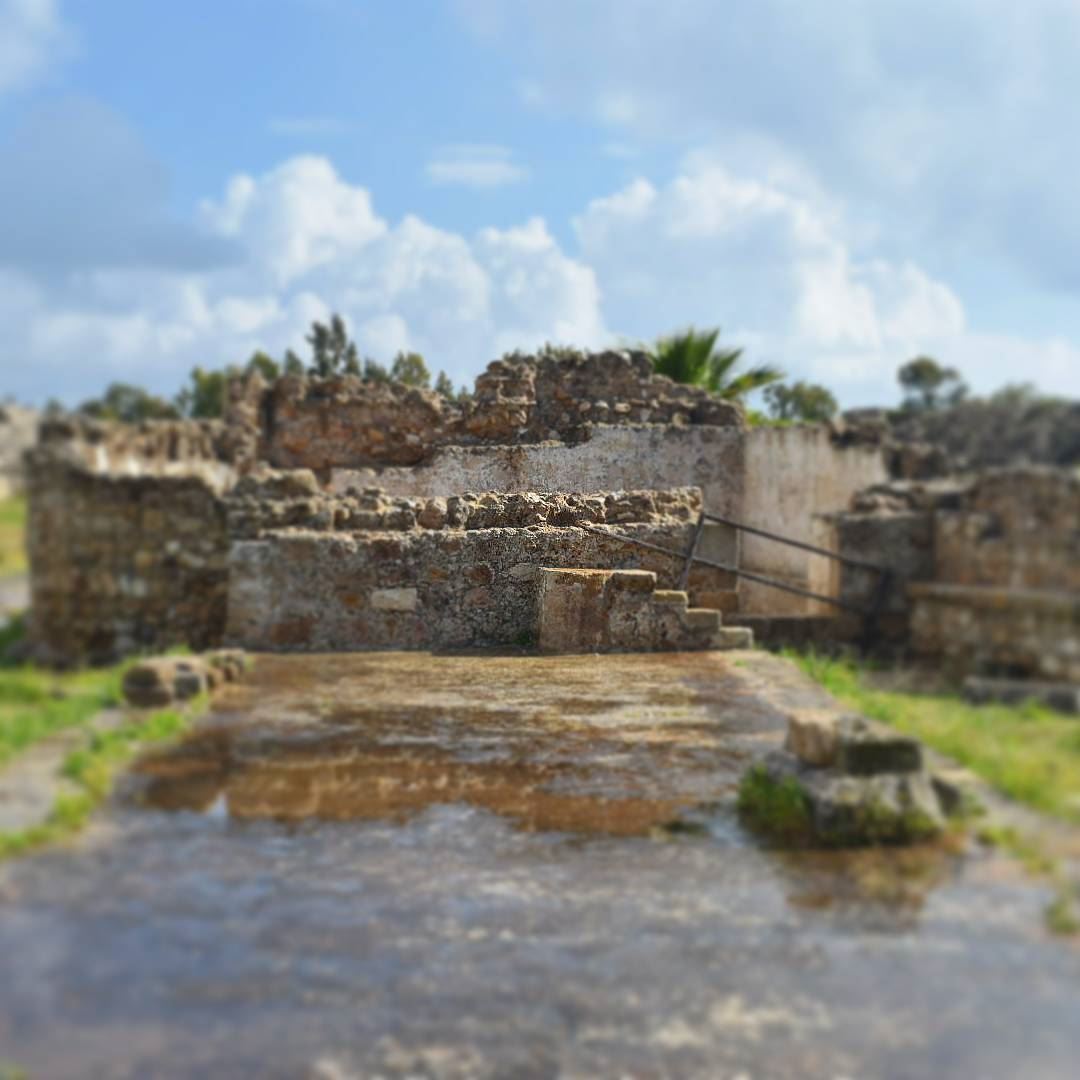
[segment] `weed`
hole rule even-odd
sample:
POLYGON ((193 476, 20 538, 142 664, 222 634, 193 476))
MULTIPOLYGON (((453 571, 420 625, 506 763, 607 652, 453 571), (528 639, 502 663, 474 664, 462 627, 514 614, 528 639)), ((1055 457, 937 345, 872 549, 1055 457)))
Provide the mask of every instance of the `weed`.
POLYGON ((813 832, 812 823, 805 795, 797 781, 790 777, 779 780, 774 779, 765 767, 760 765, 752 768, 745 774, 740 784, 738 795, 738 810, 750 825, 764 833, 787 842, 803 842, 810 838, 813 832))
POLYGON ((970 705, 955 695, 909 693, 876 689, 867 683, 866 670, 851 660, 787 651, 786 655, 841 702, 868 717, 913 735, 930 746, 958 760, 994 786, 1019 801, 1068 821, 1080 823, 1080 808, 1075 801, 1075 792, 1080 789, 1080 746, 1075 721, 1030 701, 1020 706, 970 705))

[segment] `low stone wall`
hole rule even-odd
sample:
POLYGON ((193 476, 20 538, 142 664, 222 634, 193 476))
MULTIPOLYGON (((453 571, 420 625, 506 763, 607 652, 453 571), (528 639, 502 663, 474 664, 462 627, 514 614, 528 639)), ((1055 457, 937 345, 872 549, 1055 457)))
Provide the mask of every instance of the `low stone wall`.
POLYGON ((911 633, 913 651, 930 661, 944 666, 957 678, 971 673, 1066 681, 1080 683, 1080 593, 932 583, 911 585, 912 602, 911 633))
POLYGON ((31 644, 41 662, 63 664, 108 662, 135 651, 182 645, 203 649, 220 643, 226 612, 228 541, 224 500, 203 477, 178 475, 119 476, 96 474, 57 461, 34 464, 28 523, 31 570, 31 644))
MULTIPOLYGON (((235 543, 231 552, 227 641, 256 650, 320 650, 382 648, 436 648, 509 646, 533 640, 538 623, 537 588, 540 567, 652 570, 663 588, 673 588, 681 570, 681 560, 629 545, 616 538, 574 527, 537 526, 528 528, 417 530, 406 532, 345 533, 286 530, 235 543)), ((601 531, 633 536, 678 552, 684 550, 694 525, 672 522, 595 527, 601 531)), ((698 566, 690 584, 703 591, 724 589, 731 583, 723 573, 698 566)))
POLYGON ((988 471, 974 479, 959 508, 939 510, 935 520, 936 580, 955 584, 1080 591, 1080 474, 1069 469, 1029 468, 988 471))
POLYGON ((264 532, 290 527, 321 531, 479 529, 549 525, 609 524, 696 520, 702 505, 700 489, 690 487, 665 490, 577 492, 466 492, 460 495, 428 498, 392 495, 377 487, 347 488, 345 494, 323 493, 309 469, 248 475, 237 484, 229 499, 230 536, 252 540, 264 532))

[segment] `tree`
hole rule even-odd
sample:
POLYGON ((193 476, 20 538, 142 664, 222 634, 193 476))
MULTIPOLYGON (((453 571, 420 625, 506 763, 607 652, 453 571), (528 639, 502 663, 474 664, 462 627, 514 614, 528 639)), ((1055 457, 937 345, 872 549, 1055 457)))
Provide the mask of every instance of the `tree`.
POLYGON ((966 396, 968 389, 956 369, 943 366, 929 356, 919 356, 898 368, 898 380, 905 394, 904 408, 913 411, 927 411, 956 404, 966 396))
POLYGON ((235 368, 224 371, 207 371, 197 366, 190 373, 188 386, 183 388, 176 396, 175 404, 181 415, 196 419, 209 419, 220 418, 223 414, 227 397, 228 380, 237 373, 235 368))
POLYGON ((764 397, 771 414, 775 419, 809 423, 823 423, 829 421, 838 411, 837 401, 831 392, 823 386, 802 381, 797 381, 789 384, 775 383, 765 388, 764 397))
POLYGON ((280 365, 271 357, 259 349, 251 356, 246 367, 248 373, 256 371, 268 382, 274 382, 281 374, 280 365))
POLYGON ((291 348, 286 350, 284 361, 284 373, 287 375, 301 375, 305 374, 305 367, 303 361, 291 348))
POLYGON ((179 415, 177 408, 171 403, 139 387, 123 383, 111 383, 101 398, 88 400, 78 408, 81 413, 95 418, 133 423, 154 419, 176 419, 179 415))
POLYGON ((312 363, 310 373, 323 378, 333 377, 346 371, 359 372, 359 355, 356 345, 349 339, 343 319, 339 314, 333 314, 329 325, 313 320, 311 332, 306 338, 312 349, 312 363))
POLYGON ((423 358, 419 353, 399 351, 395 357, 391 367, 390 374, 392 379, 405 385, 409 386, 425 388, 430 385, 430 373, 423 358))
POLYGON ((699 331, 691 328, 686 331, 658 339, 650 354, 655 372, 678 382, 701 387, 716 395, 729 400, 740 400, 748 394, 778 381, 784 377, 782 371, 764 364, 741 372, 735 370, 744 351, 740 348, 717 350, 716 345, 721 330, 699 331))
POLYGON ((435 381, 434 386, 435 391, 447 399, 452 401, 456 399, 456 394, 453 383, 449 376, 444 371, 440 371, 435 381))
POLYGON ((366 382, 377 383, 387 383, 391 381, 391 377, 390 373, 385 366, 370 358, 365 358, 363 365, 362 377, 366 382))

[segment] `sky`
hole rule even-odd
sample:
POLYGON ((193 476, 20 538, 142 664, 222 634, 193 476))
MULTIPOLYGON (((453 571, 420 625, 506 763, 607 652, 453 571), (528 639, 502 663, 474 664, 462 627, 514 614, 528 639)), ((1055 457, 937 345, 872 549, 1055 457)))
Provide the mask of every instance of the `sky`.
POLYGON ((171 395, 192 369, 242 362, 255 350, 302 352, 310 322, 340 311, 363 352, 385 363, 400 349, 416 350, 461 384, 503 352, 554 342, 593 348, 638 343, 689 325, 722 328, 723 342, 744 347, 748 359, 830 387, 845 407, 895 402, 897 367, 919 353, 956 367, 977 393, 1027 381, 1047 392, 1080 398, 1080 0, 570 0, 0 0, 0 396, 78 403, 117 379, 171 395))

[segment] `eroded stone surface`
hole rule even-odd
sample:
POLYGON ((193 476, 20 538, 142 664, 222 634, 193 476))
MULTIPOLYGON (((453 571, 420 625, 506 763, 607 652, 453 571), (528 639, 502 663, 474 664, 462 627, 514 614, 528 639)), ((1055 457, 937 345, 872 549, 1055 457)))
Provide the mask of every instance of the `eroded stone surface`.
POLYGON ((1080 955, 1040 929, 1046 894, 993 854, 958 856, 931 845, 902 850, 786 854, 761 850, 736 822, 732 799, 740 770, 782 739, 786 710, 820 707, 819 692, 791 667, 769 656, 448 657, 386 655, 260 657, 251 681, 228 688, 217 713, 179 752, 156 754, 140 768, 140 782, 76 846, 0 868, 0 955, 19 978, 0 980, 0 1046, 32 1076, 155 1075, 366 1076, 635 1076, 897 1076, 1072 1077, 1080 1047, 1080 955), (656 828, 699 800, 713 805, 697 830, 656 828))

